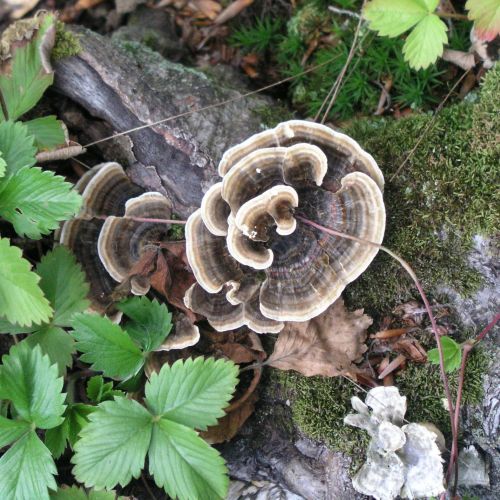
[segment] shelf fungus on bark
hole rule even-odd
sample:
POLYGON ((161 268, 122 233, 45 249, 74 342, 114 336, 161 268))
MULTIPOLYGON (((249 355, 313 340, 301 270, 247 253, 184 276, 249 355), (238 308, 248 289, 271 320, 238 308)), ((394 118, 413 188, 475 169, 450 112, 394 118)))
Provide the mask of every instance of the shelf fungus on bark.
POLYGON ((369 265, 378 251, 376 247, 337 237, 305 224, 297 215, 338 231, 378 243, 382 242, 385 226, 385 211, 382 194, 383 176, 374 159, 352 139, 325 126, 305 121, 293 120, 253 136, 225 152, 219 165, 221 180, 207 191, 200 208, 191 215, 186 226, 186 255, 197 281, 187 292, 184 303, 194 311, 204 315, 216 330, 224 331, 245 325, 259 333, 279 332, 287 321, 306 321, 320 314, 339 297, 346 285, 358 277, 369 265))
MULTIPOLYGON (((140 218, 170 219, 171 213, 171 203, 164 195, 154 192, 147 192, 131 182, 119 164, 115 163, 103 163, 89 170, 77 183, 76 188, 82 195, 83 201, 81 210, 77 217, 64 223, 59 234, 59 241, 71 249, 83 268, 90 286, 90 298, 92 308, 101 313, 106 312, 117 285, 126 281, 144 253, 149 247, 167 239, 168 224, 136 220, 140 218)), ((143 295, 148 292, 150 285, 148 277, 139 275, 130 277, 130 291, 137 295, 143 295)))
POLYGON ((376 387, 368 392, 365 402, 356 397, 352 397, 352 407, 357 413, 347 415, 344 419, 344 423, 366 430, 372 439, 368 447, 366 462, 353 478, 353 485, 356 491, 366 495, 372 496, 378 500, 391 500, 399 496, 403 498, 417 498, 437 496, 445 490, 441 453, 436 443, 439 431, 431 431, 432 426, 416 423, 403 424, 406 407, 406 397, 400 395, 397 387, 376 387))

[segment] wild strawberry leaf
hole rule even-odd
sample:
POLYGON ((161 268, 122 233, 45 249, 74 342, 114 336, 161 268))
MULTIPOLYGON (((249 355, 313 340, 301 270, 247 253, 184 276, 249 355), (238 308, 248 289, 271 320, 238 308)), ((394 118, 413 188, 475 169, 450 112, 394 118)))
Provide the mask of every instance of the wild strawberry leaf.
POLYGON ((368 20, 370 29, 376 31, 382 36, 394 37, 403 33, 415 25, 430 13, 434 12, 440 0, 373 0, 367 4, 363 12, 363 16, 368 20))
POLYGON ((98 375, 90 378, 87 384, 86 393, 89 400, 95 403, 99 403, 106 400, 110 400, 114 398, 114 396, 124 396, 123 391, 115 390, 112 382, 105 383, 102 376, 98 375))
POLYGON ((0 416, 0 448, 1 448, 10 444, 18 439, 23 435, 30 430, 30 423, 23 420, 13 420, 0 416))
POLYGON ((121 302, 118 307, 129 319, 125 325, 125 329, 130 336, 144 351, 149 352, 158 348, 169 334, 171 330, 172 326, 171 322, 172 316, 167 307, 155 300, 151 300, 146 297, 132 297, 121 302))
POLYGON ((56 149, 65 145, 67 141, 67 136, 65 127, 62 121, 58 120, 54 115, 34 119, 29 121, 25 121, 24 124, 28 129, 28 134, 35 137, 35 145, 39 151, 50 150, 56 149))
POLYGON ((96 371, 102 371, 106 377, 121 379, 127 379, 138 373, 144 364, 145 359, 143 353, 126 332, 106 317, 85 313, 79 313, 74 316, 71 322, 73 329, 72 334, 77 341, 76 349, 84 354, 80 358, 83 362, 92 363, 91 368, 96 371))
POLYGON ((71 251, 65 247, 59 246, 45 255, 41 260, 36 269, 36 273, 41 277, 40 286, 54 309, 54 316, 51 323, 58 326, 65 327, 71 326, 70 320, 73 314, 86 310, 90 303, 86 298, 89 291, 89 287, 85 280, 85 276, 80 266, 71 251))
POLYGON ((3 112, 0 109, 0 118, 15 120, 28 111, 39 101, 45 91, 53 83, 53 72, 49 62, 49 54, 54 42, 55 30, 55 20, 53 15, 44 15, 33 40, 26 44, 12 49, 12 60, 9 73, 0 74, 0 88, 7 111, 8 117, 3 116, 3 112))
POLYGON ((476 31, 481 39, 487 41, 493 41, 500 33, 500 2, 497 0, 468 0, 465 7, 469 11, 468 14, 469 19, 473 20, 476 31))
POLYGON ((33 347, 40 346, 42 353, 48 355, 51 362, 58 364, 58 372, 61 376, 65 375, 67 367, 71 367, 73 362, 72 355, 76 352, 74 339, 71 335, 61 328, 53 326, 47 325, 30 335, 21 342, 33 347))
POLYGON ((0 150, 0 178, 4 177, 6 172, 6 163, 4 159, 2 157, 2 153, 0 150))
POLYGON ((58 376, 57 364, 51 364, 48 356, 43 355, 39 345, 32 349, 25 343, 20 343, 11 348, 8 355, 2 357, 2 365, 0 373, 0 398, 11 401, 19 417, 33 424, 38 428, 49 429, 58 425, 63 421, 62 415, 65 409, 64 401, 66 395, 62 393, 63 378, 58 376))
POLYGON ((21 236, 26 236, 32 239, 39 239, 44 234, 48 234, 59 226, 59 222, 71 218, 79 210, 81 203, 81 197, 77 192, 72 190, 72 185, 50 171, 43 171, 39 168, 25 168, 14 173, 11 177, 0 180, 0 216, 12 223, 17 233, 21 236))
POLYGON ((58 473, 50 452, 34 431, 30 431, 20 438, 0 459, 0 499, 5 500, 33 499, 40 500, 49 500, 48 488, 56 490, 57 486, 53 476, 58 473))
POLYGON ((228 486, 227 470, 223 459, 217 450, 208 445, 193 429, 167 419, 163 418, 154 424, 151 442, 151 446, 148 454, 149 470, 158 486, 163 487, 170 497, 182 500, 198 499, 211 500, 219 500, 226 497, 228 486))
POLYGON ((432 14, 427 16, 418 23, 408 36, 403 47, 403 53, 406 61, 415 69, 424 69, 437 60, 443 53, 443 47, 447 42, 447 28, 444 22, 436 15, 432 14))
POLYGON ((145 389, 147 406, 154 415, 161 416, 184 425, 202 430, 217 423, 217 419, 225 415, 224 408, 228 405, 236 386, 238 379, 238 368, 234 363, 222 360, 206 359, 199 357, 194 360, 190 359, 185 361, 179 360, 172 365, 164 364, 160 372, 152 375, 145 389))
MULTIPOLYGON (((440 339, 443 352, 444 366, 446 372, 452 372, 456 370, 460 367, 462 356, 462 350, 460 344, 456 343, 452 338, 443 335, 440 339)), ((433 364, 439 365, 439 352, 437 348, 428 351, 427 355, 429 361, 433 364)))
POLYGON ((8 121, 0 123, 0 150, 2 153, 2 158, 5 163, 5 176, 9 177, 24 167, 30 167, 36 164, 36 160, 35 156, 37 151, 34 143, 34 137, 30 135, 27 127, 22 122, 16 122, 8 121))
POLYGON ((38 284, 40 277, 30 270, 30 263, 22 258, 20 249, 14 246, 10 246, 8 239, 0 238, 0 316, 4 316, 9 323, 18 323, 19 327, 30 326, 34 323, 48 321, 52 314, 52 310, 48 301, 44 296, 38 284))
POLYGON ((80 433, 80 438, 75 445, 75 454, 72 459, 74 466, 73 473, 77 480, 88 487, 105 488, 112 488, 117 484, 124 486, 130 481, 132 477, 136 478, 140 475, 150 443, 153 423, 151 414, 136 401, 123 398, 115 398, 115 400, 101 403, 89 417, 89 422, 80 433))
POLYGON ((50 499, 53 500, 112 500, 121 499, 125 500, 131 497, 117 496, 115 492, 111 491, 99 491, 91 490, 87 493, 83 489, 76 486, 68 487, 69 486, 60 487, 57 492, 51 494, 50 499))

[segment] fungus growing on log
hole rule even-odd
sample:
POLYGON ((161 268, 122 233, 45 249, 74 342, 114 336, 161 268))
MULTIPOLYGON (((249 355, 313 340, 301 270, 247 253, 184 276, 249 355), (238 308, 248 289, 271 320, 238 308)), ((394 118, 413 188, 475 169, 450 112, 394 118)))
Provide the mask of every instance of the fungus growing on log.
MULTIPOLYGON (((118 283, 125 281, 139 261, 144 252, 151 243, 165 240, 169 226, 163 223, 141 222, 134 218, 157 218, 168 219, 171 215, 171 202, 161 194, 153 192, 147 192, 131 182, 119 164, 115 163, 103 163, 89 170, 76 185, 76 189, 82 194, 83 202, 81 210, 77 217, 64 223, 59 235, 59 241, 71 249, 82 266, 90 286, 90 297, 92 309, 104 313, 110 304, 110 298, 118 283)), ((131 276, 130 285, 132 293, 139 295, 146 294, 150 287, 149 279, 144 276, 131 276)))
POLYGON ((374 159, 352 139, 325 126, 305 121, 293 120, 253 136, 225 153, 219 165, 222 180, 207 191, 200 208, 189 217, 186 227, 186 255, 197 281, 186 293, 185 304, 195 312, 204 315, 215 329, 224 331, 245 325, 259 333, 279 332, 286 321, 306 321, 320 314, 339 297, 346 285, 357 278, 369 265, 379 250, 375 247, 327 234, 298 220, 296 214, 329 228, 377 243, 382 243, 385 226, 385 211, 382 194, 383 176, 374 159))

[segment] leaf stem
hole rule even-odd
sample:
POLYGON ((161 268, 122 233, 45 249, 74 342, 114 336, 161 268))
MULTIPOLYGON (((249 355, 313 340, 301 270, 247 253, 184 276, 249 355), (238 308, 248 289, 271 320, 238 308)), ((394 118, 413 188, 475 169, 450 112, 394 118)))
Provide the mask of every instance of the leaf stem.
POLYGON ((450 19, 461 20, 470 21, 470 20, 467 15, 463 14, 447 12, 442 12, 436 11, 435 14, 442 18, 446 19, 450 19))

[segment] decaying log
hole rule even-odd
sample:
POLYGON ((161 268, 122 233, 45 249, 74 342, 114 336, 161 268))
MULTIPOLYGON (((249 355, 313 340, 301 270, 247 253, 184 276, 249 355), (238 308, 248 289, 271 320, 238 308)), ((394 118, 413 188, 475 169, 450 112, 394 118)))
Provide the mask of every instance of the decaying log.
MULTIPOLYGON (((55 89, 82 107, 92 117, 85 126, 86 137, 96 140, 111 132, 120 132, 240 96, 237 91, 220 85, 203 73, 165 60, 159 55, 138 44, 116 42, 85 29, 75 27, 71 30, 78 36, 83 50, 76 56, 65 58, 56 63, 55 89)), ((261 122, 256 110, 270 104, 264 98, 252 98, 233 101, 226 105, 181 117, 153 127, 140 130, 110 141, 116 154, 126 159, 127 172, 134 181, 148 189, 160 191, 172 199, 175 211, 182 217, 188 216, 200 203, 203 193, 213 182, 216 176, 215 165, 225 149, 259 130, 261 122)), ((101 143, 95 147, 109 146, 109 143, 101 143)), ((105 157, 106 161, 118 159, 105 157)))

